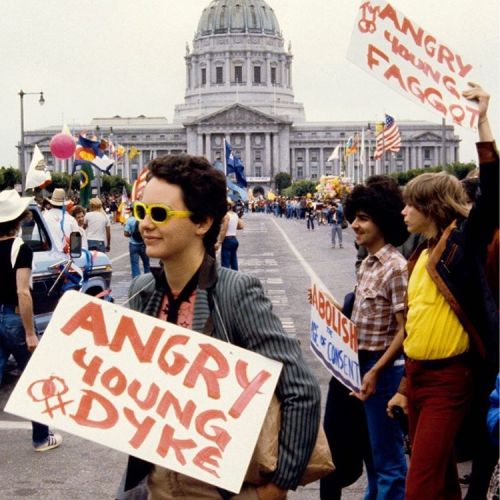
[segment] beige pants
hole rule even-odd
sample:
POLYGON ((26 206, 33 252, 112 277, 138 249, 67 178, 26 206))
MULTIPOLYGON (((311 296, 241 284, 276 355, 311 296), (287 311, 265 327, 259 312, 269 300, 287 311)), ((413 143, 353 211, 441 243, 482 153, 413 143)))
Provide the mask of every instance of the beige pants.
MULTIPOLYGON (((174 500, 178 499, 201 500, 221 500, 221 496, 216 487, 181 474, 158 466, 157 465, 148 477, 148 489, 149 493, 148 500, 174 500)), ((232 497, 233 500, 259 500, 255 486, 244 484, 240 493, 232 497)))

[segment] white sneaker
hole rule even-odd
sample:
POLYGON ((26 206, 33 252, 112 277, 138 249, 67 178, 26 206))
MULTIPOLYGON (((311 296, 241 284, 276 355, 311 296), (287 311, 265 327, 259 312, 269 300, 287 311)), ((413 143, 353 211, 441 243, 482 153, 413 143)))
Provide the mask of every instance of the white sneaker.
POLYGON ((47 439, 42 443, 37 445, 33 444, 35 452, 42 452, 50 450, 60 446, 63 440, 62 436, 58 434, 54 434, 54 433, 50 431, 47 439))

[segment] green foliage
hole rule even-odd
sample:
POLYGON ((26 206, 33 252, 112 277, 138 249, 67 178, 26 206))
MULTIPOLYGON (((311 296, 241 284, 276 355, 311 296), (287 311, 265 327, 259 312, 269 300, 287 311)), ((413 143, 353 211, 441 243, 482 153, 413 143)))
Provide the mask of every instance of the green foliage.
POLYGON ((301 180, 295 182, 287 188, 283 190, 282 194, 287 197, 300 196, 304 196, 309 193, 314 194, 316 191, 316 186, 317 182, 310 180, 305 179, 301 180))
POLYGON ((475 163, 452 163, 454 164, 449 164, 444 167, 440 166, 417 169, 413 169, 403 172, 391 174, 396 180, 400 186, 404 186, 414 178, 424 173, 435 173, 443 171, 455 176, 460 180, 466 177, 468 173, 476 168, 475 163))
POLYGON ((0 167, 0 190, 9 189, 14 188, 15 184, 21 184, 22 180, 21 172, 17 168, 11 167, 0 167))
POLYGON ((285 172, 280 172, 275 176, 274 181, 275 187, 279 194, 280 193, 285 189, 291 186, 292 182, 292 178, 291 178, 290 174, 289 174, 285 172))

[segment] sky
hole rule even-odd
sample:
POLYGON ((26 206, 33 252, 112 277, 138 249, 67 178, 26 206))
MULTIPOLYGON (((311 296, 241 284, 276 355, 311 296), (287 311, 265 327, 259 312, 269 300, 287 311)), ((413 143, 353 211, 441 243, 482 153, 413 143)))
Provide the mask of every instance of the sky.
MULTIPOLYGON (((0 166, 18 165, 16 146, 20 138, 20 92, 44 92, 45 106, 38 105, 38 96, 27 95, 24 99, 25 130, 57 125, 88 124, 93 117, 120 116, 164 116, 172 123, 175 104, 183 103, 185 87, 185 65, 184 60, 186 41, 191 45, 202 10, 210 0, 91 0, 84 2, 73 0, 1 0, 2 14, 0 18, 0 107, 2 114, 0 125, 0 166)), ((399 120, 426 120, 441 124, 439 115, 403 97, 347 60, 347 50, 360 0, 266 0, 276 13, 287 47, 290 40, 294 57, 293 72, 295 100, 304 104, 307 121, 373 121, 382 119, 385 111, 399 120)), ((434 34, 474 66, 470 79, 478 82, 491 93, 490 117, 496 137, 500 137, 500 2, 496 0, 393 0, 391 4, 424 29, 434 34)), ((476 133, 457 126, 455 130, 462 139, 460 161, 474 161, 476 133)))

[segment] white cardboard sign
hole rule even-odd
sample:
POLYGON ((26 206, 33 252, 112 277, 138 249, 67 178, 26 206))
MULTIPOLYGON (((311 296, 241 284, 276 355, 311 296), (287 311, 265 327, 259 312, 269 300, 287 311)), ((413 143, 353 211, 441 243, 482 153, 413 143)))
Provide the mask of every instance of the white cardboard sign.
POLYGON ((336 379, 352 391, 359 392, 361 383, 359 365, 357 336, 355 324, 334 306, 335 302, 327 290, 322 288, 320 284, 313 281, 311 287, 311 350, 336 379))
POLYGON ((468 128, 477 128, 478 118, 478 105, 462 97, 461 92, 468 88, 467 82, 471 80, 473 66, 461 55, 437 37, 419 26, 384 0, 369 0, 362 3, 358 12, 347 56, 349 60, 376 78, 408 98, 439 114, 447 120, 468 128))
POLYGON ((71 290, 63 296, 41 341, 7 403, 5 411, 43 423, 234 492, 239 492, 282 367, 281 363, 221 341, 71 290))

